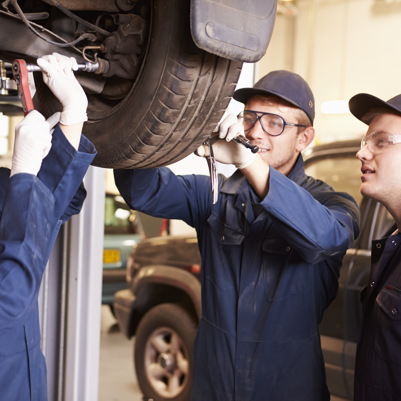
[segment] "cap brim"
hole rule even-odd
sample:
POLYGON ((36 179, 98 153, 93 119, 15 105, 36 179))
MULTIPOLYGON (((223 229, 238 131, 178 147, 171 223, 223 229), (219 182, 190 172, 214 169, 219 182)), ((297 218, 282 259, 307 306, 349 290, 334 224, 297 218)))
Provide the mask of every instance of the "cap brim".
POLYGON ((275 91, 269 91, 261 89, 249 88, 243 88, 236 90, 233 95, 233 98, 238 101, 242 103, 246 104, 250 97, 258 95, 263 96, 265 96, 272 95, 280 98, 297 107, 297 108, 301 108, 298 104, 286 97, 274 92, 275 91))
POLYGON ((369 94, 362 93, 354 96, 349 100, 349 109, 352 114, 358 119, 368 125, 371 123, 372 118, 369 119, 365 118, 366 114, 373 109, 378 109, 376 108, 384 109, 401 114, 400 110, 392 106, 386 102, 374 96, 369 94))

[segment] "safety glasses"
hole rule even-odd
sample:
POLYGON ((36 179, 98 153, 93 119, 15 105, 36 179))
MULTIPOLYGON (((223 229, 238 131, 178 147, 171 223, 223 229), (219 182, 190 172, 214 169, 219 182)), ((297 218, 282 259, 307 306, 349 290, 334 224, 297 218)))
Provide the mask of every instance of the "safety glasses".
POLYGON ((392 145, 401 143, 401 135, 393 134, 389 132, 385 131, 376 131, 378 132, 373 132, 367 136, 364 136, 361 141, 361 151, 366 145, 370 152, 375 154, 379 153, 388 147, 392 145))
POLYGON ((245 110, 237 116, 239 121, 244 125, 245 132, 253 128, 257 121, 259 120, 262 128, 264 132, 271 136, 278 136, 282 134, 287 126, 296 127, 307 127, 304 125, 288 123, 280 116, 275 114, 256 111, 249 110, 245 110))

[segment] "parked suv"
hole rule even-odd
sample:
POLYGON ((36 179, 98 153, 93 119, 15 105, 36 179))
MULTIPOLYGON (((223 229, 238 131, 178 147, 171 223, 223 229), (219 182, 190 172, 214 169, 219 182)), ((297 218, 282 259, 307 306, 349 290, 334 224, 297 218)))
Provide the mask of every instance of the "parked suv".
MULTIPOLYGON (((192 344, 201 314, 200 259, 196 238, 180 237, 162 237, 140 242, 129 258, 127 276, 130 288, 116 293, 114 307, 121 329, 127 337, 136 336, 134 356, 138 381, 146 400, 151 399, 158 401, 171 399, 183 401, 189 400, 192 366, 192 344)), ((383 206, 375 201, 362 197, 359 191, 360 183, 360 161, 354 156, 360 147, 360 141, 352 140, 317 146, 306 150, 303 155, 307 174, 324 181, 338 191, 347 192, 355 198, 361 209, 361 235, 345 255, 340 274, 338 296, 326 311, 320 325, 321 341, 325 362, 328 386, 331 394, 349 400, 353 400, 353 383, 356 345, 361 318, 360 292, 367 285, 370 268, 371 240, 382 236, 394 222, 392 218, 383 206)))

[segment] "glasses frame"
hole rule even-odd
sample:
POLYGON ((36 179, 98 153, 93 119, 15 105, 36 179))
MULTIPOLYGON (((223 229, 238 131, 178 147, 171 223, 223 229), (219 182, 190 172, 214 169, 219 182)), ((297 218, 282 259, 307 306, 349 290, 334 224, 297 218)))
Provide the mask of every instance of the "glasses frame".
POLYGON ((256 119, 254 123, 253 123, 251 127, 245 130, 245 126, 244 129, 245 133, 246 132, 252 129, 258 121, 259 121, 262 128, 265 133, 269 135, 274 137, 279 136, 282 134, 287 126, 296 127, 305 127, 306 129, 306 125, 297 124, 291 123, 287 123, 282 116, 272 113, 263 112, 251 110, 244 110, 238 114, 236 118, 244 118, 239 116, 245 112, 250 112, 256 115, 256 119), (283 128, 280 134, 275 135, 268 132, 267 132, 262 123, 262 122, 261 118, 265 115, 271 115, 277 117, 279 117, 283 122, 283 128))
MULTIPOLYGON (((375 134, 379 133, 377 132, 373 132, 368 135, 369 136, 364 135, 361 140, 361 149, 359 150, 363 150, 366 146, 372 154, 378 154, 382 152, 385 148, 381 149, 382 150, 376 151, 372 150, 370 146, 368 144, 368 139, 375 134)), ((392 134, 388 136, 388 141, 390 145, 400 144, 401 142, 401 135, 397 134, 392 134)))

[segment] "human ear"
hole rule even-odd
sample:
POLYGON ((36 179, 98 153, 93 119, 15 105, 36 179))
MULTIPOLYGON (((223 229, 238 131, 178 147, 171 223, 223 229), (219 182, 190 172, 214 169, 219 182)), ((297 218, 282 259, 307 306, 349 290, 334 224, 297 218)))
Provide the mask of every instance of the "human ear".
POLYGON ((315 136, 315 131, 313 127, 308 127, 298 135, 297 142, 296 150, 299 152, 303 151, 305 149, 310 145, 313 140, 315 136))

